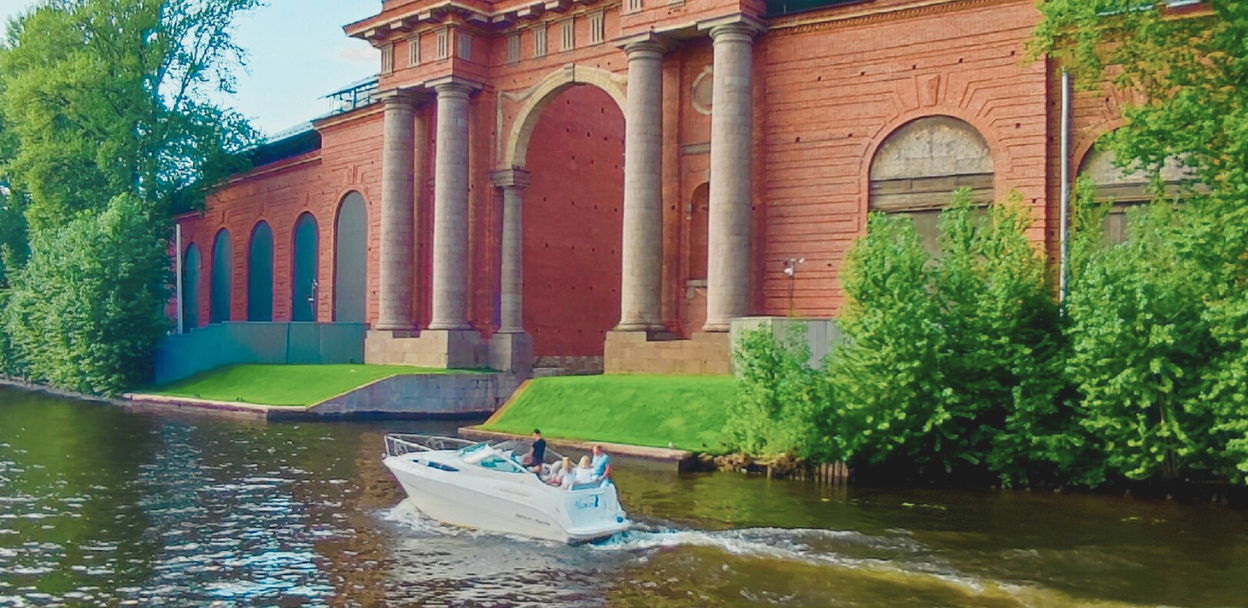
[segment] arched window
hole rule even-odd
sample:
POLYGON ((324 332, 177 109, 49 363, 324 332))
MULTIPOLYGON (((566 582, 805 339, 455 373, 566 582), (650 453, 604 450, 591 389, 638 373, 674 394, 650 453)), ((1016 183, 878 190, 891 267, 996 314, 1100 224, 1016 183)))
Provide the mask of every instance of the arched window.
MULTIPOLYGON (((1155 194, 1150 190, 1151 180, 1150 174, 1141 169, 1124 169, 1116 165, 1114 152, 1097 144, 1089 151, 1080 164, 1078 175, 1088 178, 1095 185, 1094 200, 1103 203, 1108 202, 1112 203, 1104 222, 1105 238, 1109 243, 1121 243, 1127 239, 1126 210, 1133 206, 1151 201, 1155 194)), ((1161 178, 1164 194, 1171 196, 1180 196, 1184 186, 1190 184, 1196 177, 1178 158, 1170 158, 1161 169, 1161 178)))
POLYGON ((248 249, 247 320, 252 321, 272 321, 273 307, 273 238, 272 231, 267 222, 259 221, 253 229, 248 249))
POLYGON ((356 191, 345 196, 339 207, 335 227, 334 322, 364 323, 366 314, 367 242, 367 209, 363 196, 356 191))
POLYGON ((199 303, 198 290, 202 264, 200 249, 197 244, 190 244, 187 248, 183 259, 182 296, 183 332, 199 327, 199 303))
POLYGON ((214 240, 211 276, 210 322, 214 323, 230 320, 232 259, 231 240, 229 231, 223 228, 218 231, 214 240))
POLYGON ((298 218, 295 226, 293 238, 292 289, 292 321, 316 321, 318 279, 317 270, 319 258, 319 234, 316 221, 310 213, 305 213, 298 218))
POLYGON ((960 188, 970 188, 973 202, 986 204, 992 201, 994 173, 991 151, 982 135, 968 123, 952 117, 936 116, 914 120, 897 129, 881 144, 872 161, 870 171, 870 206, 874 210, 911 216, 928 251, 938 250, 938 221, 940 210, 949 205, 954 191, 960 188))

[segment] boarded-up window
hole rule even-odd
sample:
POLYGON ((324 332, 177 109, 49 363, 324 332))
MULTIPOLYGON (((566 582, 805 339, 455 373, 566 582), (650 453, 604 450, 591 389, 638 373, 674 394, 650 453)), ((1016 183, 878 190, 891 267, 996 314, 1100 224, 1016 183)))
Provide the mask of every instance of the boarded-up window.
POLYGON ((441 28, 436 35, 436 60, 443 60, 448 59, 450 55, 450 32, 448 28, 441 28))
POLYGON ((472 45, 473 39, 471 35, 462 31, 456 31, 457 47, 457 55, 460 59, 471 60, 472 56, 472 45))
POLYGON ((969 188, 973 202, 986 204, 992 201, 994 172, 991 152, 984 138, 975 128, 963 121, 951 117, 937 116, 918 119, 906 124, 890 134, 877 151, 870 168, 870 208, 884 212, 903 214, 912 218, 926 248, 933 252, 938 250, 938 220, 940 211, 951 203, 953 192, 960 188, 969 188))
MULTIPOLYGON (((1083 159, 1079 169, 1079 174, 1091 180, 1095 187, 1094 201, 1104 203, 1113 203, 1104 221, 1105 239, 1111 243, 1121 243, 1127 239, 1126 211, 1131 207, 1151 201, 1154 195, 1150 189, 1151 175, 1142 169, 1125 169, 1116 165, 1114 152, 1095 145, 1083 159)), ((1176 157, 1167 161, 1160 171, 1164 194, 1173 197, 1180 196, 1185 186, 1194 182, 1195 174, 1176 157)))

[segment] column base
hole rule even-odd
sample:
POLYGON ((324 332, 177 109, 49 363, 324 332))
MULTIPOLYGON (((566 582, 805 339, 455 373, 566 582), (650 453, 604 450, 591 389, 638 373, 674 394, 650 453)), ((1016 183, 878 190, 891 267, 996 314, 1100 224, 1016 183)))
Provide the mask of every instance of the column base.
POLYGON ((661 374, 690 375, 727 374, 732 373, 730 336, 726 333, 695 333, 688 339, 673 340, 667 339, 652 340, 640 332, 612 332, 607 333, 604 360, 604 373, 609 374, 661 374))
POLYGON ((524 331, 512 333, 496 333, 491 337, 489 345, 489 364, 491 368, 501 372, 527 376, 532 374, 534 359, 532 339, 528 333, 524 331))
POLYGON ((623 332, 652 332, 665 330, 666 328, 662 323, 654 322, 621 322, 610 331, 623 332))
POLYGON ((415 324, 410 322, 388 322, 380 321, 373 325, 372 329, 385 331, 400 332, 408 332, 415 331, 417 328, 415 324))
POLYGON ((702 326, 702 332, 715 333, 725 333, 730 331, 731 325, 730 321, 715 321, 709 320, 702 326))
POLYGON ((399 332, 380 330, 370 330, 366 336, 365 345, 365 362, 371 364, 407 365, 440 368, 477 368, 487 364, 487 351, 476 330, 425 330, 416 335, 404 336, 399 332))

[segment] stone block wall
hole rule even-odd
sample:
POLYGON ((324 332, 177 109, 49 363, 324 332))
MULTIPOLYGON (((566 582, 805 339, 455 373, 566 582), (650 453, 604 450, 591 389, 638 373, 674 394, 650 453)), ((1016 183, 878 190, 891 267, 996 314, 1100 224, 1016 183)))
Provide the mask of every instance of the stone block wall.
POLYGON ((731 374, 731 356, 730 335, 726 333, 694 333, 690 339, 674 340, 652 340, 643 332, 610 332, 607 336, 604 361, 604 371, 608 374, 731 374))
POLYGON ((322 415, 357 415, 361 414, 404 415, 451 418, 490 413, 498 409, 502 399, 509 395, 500 392, 499 376, 495 374, 462 373, 458 374, 405 375, 386 378, 310 407, 310 413, 322 415))

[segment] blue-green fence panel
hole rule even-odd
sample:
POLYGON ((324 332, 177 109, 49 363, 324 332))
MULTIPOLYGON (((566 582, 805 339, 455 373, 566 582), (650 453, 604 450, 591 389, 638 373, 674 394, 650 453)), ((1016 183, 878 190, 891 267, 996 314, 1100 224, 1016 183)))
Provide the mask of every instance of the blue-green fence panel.
POLYGON ((272 364, 342 364, 363 362, 366 324, 329 323, 225 322, 196 329, 184 334, 166 336, 156 352, 153 385, 160 386, 186 378, 200 372, 226 365, 255 363, 272 364))

